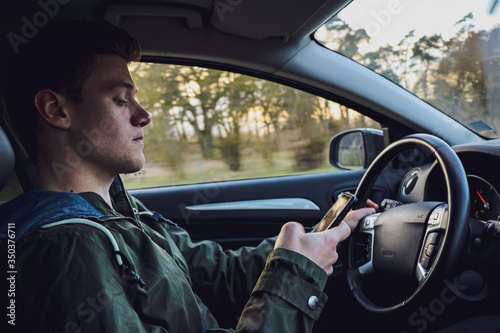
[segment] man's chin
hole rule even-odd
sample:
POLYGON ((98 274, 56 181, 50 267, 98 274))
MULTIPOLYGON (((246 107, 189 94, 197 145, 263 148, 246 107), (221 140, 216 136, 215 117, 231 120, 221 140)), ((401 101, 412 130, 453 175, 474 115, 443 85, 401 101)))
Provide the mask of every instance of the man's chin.
POLYGON ((144 160, 140 160, 142 161, 137 161, 131 162, 126 165, 122 165, 125 167, 118 173, 123 174, 132 174, 138 172, 144 168, 145 162, 144 160))

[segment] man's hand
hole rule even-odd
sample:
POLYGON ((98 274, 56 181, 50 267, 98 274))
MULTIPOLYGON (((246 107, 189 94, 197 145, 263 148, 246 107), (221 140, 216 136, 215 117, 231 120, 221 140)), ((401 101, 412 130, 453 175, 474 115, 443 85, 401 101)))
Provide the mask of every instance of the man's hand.
POLYGON ((364 217, 375 213, 378 206, 370 200, 368 200, 366 207, 358 210, 350 211, 341 223, 336 227, 322 232, 306 233, 302 225, 296 222, 288 222, 282 228, 275 244, 275 248, 285 248, 299 253, 305 256, 314 262, 324 270, 330 276, 333 272, 333 264, 338 260, 338 254, 336 250, 338 243, 346 239, 355 228, 360 220, 364 217))
POLYGON ((359 221, 365 217, 365 216, 370 215, 375 213, 376 210, 378 210, 378 205, 372 201, 373 200, 368 199, 365 205, 365 208, 357 210, 352 210, 347 213, 343 221, 347 223, 352 231, 355 229, 359 221), (375 211, 369 210, 366 209, 369 208, 373 208, 375 211))

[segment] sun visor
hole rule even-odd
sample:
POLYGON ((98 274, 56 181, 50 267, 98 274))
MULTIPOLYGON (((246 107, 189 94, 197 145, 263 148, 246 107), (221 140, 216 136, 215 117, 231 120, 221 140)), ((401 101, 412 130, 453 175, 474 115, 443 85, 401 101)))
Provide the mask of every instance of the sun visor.
POLYGON ((213 27, 223 32, 252 39, 260 40, 269 37, 292 37, 290 36, 309 34, 318 29, 316 28, 334 15, 350 2, 350 0, 310 0, 306 1, 302 0, 216 0, 213 5, 211 23, 213 27))

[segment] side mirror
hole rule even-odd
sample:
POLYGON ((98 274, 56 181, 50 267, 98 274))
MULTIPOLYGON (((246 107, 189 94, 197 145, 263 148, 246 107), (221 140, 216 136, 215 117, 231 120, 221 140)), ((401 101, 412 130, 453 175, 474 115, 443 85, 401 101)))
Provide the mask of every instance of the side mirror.
POLYGON ((362 128, 347 131, 339 133, 331 140, 330 147, 330 162, 332 166, 341 169, 362 169, 367 168, 381 151, 385 148, 383 132, 381 130, 362 128))

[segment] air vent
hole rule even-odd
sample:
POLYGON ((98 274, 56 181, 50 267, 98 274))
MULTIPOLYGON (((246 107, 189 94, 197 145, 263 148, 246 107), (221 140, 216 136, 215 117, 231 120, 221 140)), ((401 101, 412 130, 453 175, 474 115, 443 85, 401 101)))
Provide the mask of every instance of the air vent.
POLYGON ((407 174, 403 180, 401 188, 401 193, 403 196, 407 196, 411 193, 415 186, 418 180, 420 174, 420 170, 418 169, 413 169, 407 174))

